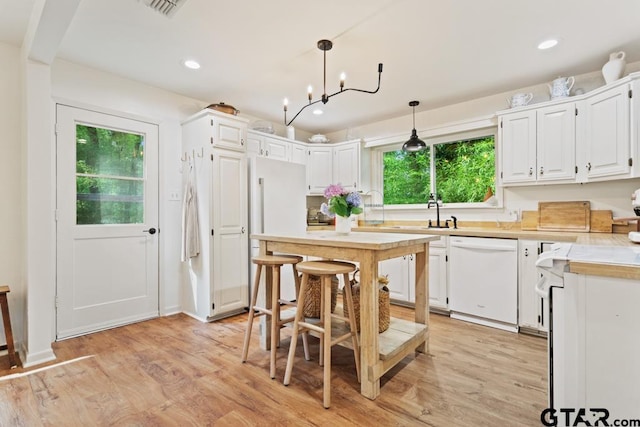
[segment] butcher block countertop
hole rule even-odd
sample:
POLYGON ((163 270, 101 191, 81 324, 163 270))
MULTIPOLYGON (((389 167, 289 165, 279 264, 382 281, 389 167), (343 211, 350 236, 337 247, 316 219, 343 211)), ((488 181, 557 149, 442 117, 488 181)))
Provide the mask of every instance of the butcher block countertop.
POLYGON ((447 229, 429 228, 425 226, 411 226, 407 225, 397 226, 393 225, 367 226, 361 226, 353 229, 353 231, 375 231, 380 232, 424 234, 498 238, 516 239, 535 240, 553 242, 566 242, 590 245, 621 246, 635 246, 635 244, 629 240, 627 234, 605 233, 571 232, 539 231, 525 231, 516 226, 512 226, 512 223, 503 224, 504 228, 474 227, 461 227, 457 229, 451 228, 447 229))
MULTIPOLYGON (((626 247, 640 247, 629 240, 627 233, 564 232, 560 231, 529 231, 520 229, 519 223, 502 223, 497 227, 486 226, 487 222, 480 226, 465 226, 455 229, 429 228, 424 225, 397 225, 393 223, 373 226, 360 226, 352 229, 353 232, 407 233, 413 234, 462 236, 532 240, 551 242, 564 242, 585 245, 626 247)), ((570 271, 575 273, 611 277, 640 280, 640 265, 625 265, 602 262, 570 262, 570 271)), ((330 230, 334 228, 330 226, 321 229, 330 230)), ((316 230, 320 227, 314 227, 309 230, 316 230)))

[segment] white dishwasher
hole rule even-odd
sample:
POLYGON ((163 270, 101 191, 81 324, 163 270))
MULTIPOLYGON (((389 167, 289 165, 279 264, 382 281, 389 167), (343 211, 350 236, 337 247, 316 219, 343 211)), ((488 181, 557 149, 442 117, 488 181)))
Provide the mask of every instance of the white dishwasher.
POLYGON ((514 332, 517 332, 517 240, 509 239, 466 237, 451 236, 450 241, 450 266, 449 276, 451 317, 514 332))

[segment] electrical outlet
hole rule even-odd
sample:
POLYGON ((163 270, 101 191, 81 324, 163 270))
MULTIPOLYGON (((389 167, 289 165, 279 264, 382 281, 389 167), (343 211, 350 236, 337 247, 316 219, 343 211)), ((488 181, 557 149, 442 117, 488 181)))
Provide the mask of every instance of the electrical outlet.
POLYGON ((180 195, 179 191, 175 191, 175 190, 169 192, 169 200, 172 201, 180 201, 180 195))

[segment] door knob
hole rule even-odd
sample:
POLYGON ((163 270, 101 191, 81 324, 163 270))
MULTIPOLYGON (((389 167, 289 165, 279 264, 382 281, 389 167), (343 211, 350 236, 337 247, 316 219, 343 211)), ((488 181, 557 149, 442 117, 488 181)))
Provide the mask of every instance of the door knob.
POLYGON ((152 235, 156 233, 156 228, 151 227, 150 229, 144 230, 143 231, 143 232, 147 232, 152 235))

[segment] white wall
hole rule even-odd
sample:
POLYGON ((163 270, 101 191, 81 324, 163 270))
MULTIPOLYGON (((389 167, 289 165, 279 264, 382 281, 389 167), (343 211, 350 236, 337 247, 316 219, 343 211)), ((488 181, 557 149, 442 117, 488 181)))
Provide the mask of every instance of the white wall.
MULTIPOLYGON (((504 189, 504 208, 456 209, 445 208, 440 214, 446 216, 455 215, 461 220, 497 220, 504 221, 515 220, 514 211, 525 210, 537 210, 537 201, 590 200, 593 209, 611 209, 615 217, 634 216, 630 200, 631 193, 640 186, 640 178, 599 183, 513 187, 504 189)), ((418 133, 453 123, 472 120, 493 115, 498 111, 507 109, 507 99, 513 94, 519 92, 531 92, 534 96, 531 104, 550 100, 547 82, 542 82, 538 85, 515 89, 510 91, 436 109, 416 113, 415 121, 418 133)), ((397 137, 398 143, 407 140, 411 134, 412 122, 411 109, 407 106, 407 115, 350 129, 350 131, 365 140, 378 139, 386 137, 397 137)), ((604 80, 600 71, 595 71, 591 73, 575 76, 576 82, 571 93, 585 93, 604 85, 604 80)), ((435 210, 394 210, 386 209, 384 215, 387 220, 425 220, 435 218, 435 210)), ((327 135, 331 140, 342 140, 347 129, 327 135)), ((640 70, 640 61, 627 65, 625 74, 640 70)), ((364 167, 362 171, 364 183, 369 181, 370 170, 364 167)), ((366 149, 362 156, 369 155, 366 149)), ((557 76, 550 76, 550 81, 557 76)))
POLYGON ((127 114, 149 119, 159 124, 160 194, 160 222, 159 227, 161 231, 160 264, 160 307, 162 315, 181 311, 180 288, 183 273, 180 258, 181 202, 168 200, 169 192, 179 192, 182 196, 181 128, 180 122, 209 104, 204 101, 189 98, 103 72, 57 59, 52 66, 53 100, 64 100, 84 106, 92 106, 104 111, 127 114))
MULTIPOLYGON (((25 292, 23 274, 24 231, 22 189, 22 179, 23 169, 21 163, 22 154, 21 139, 21 113, 22 105, 20 89, 20 50, 16 47, 0 43, 0 95, 0 127, 2 134, 0 141, 0 193, 2 200, 0 211, 0 284, 7 285, 12 289, 8 297, 14 338, 18 346, 24 333, 23 325, 24 301, 25 292)), ((5 343, 4 331, 0 329, 0 344, 5 343)))

